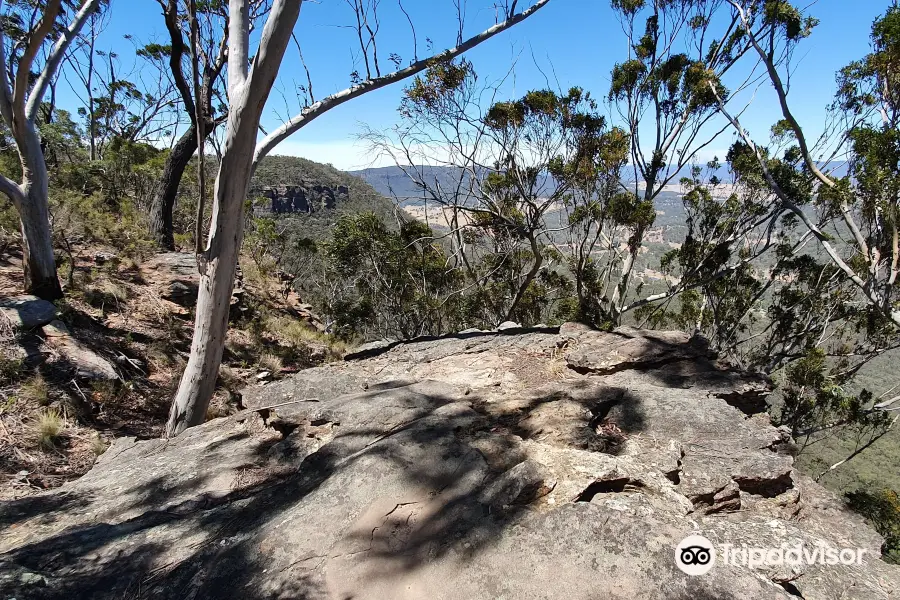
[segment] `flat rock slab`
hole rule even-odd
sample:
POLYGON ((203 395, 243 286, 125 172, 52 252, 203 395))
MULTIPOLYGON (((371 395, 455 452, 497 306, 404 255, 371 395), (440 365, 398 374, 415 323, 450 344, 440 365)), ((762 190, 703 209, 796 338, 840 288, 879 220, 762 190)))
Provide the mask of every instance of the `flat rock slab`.
POLYGON ((56 318, 56 307, 50 302, 31 295, 21 295, 17 296, 0 298, 0 315, 10 322, 15 327, 21 329, 30 329, 44 325, 56 318))
POLYGON ((900 591, 900 570, 878 559, 881 540, 859 517, 846 511, 835 496, 793 470, 793 458, 777 451, 783 436, 762 413, 749 416, 730 395, 760 392, 758 379, 723 367, 682 335, 633 331, 602 333, 567 324, 560 331, 473 332, 370 349, 367 358, 313 368, 279 382, 245 389, 242 400, 253 410, 193 428, 173 440, 117 440, 86 476, 55 491, 0 505, 0 598, 146 598, 471 599, 838 599, 891 599, 900 591), (864 548, 869 553, 860 564, 750 567, 718 563, 706 576, 690 577, 675 567, 675 546, 690 533, 732 546, 864 548), (649 348, 653 360, 641 361, 633 348, 649 348), (578 363, 599 369, 572 368, 578 351, 578 363))
MULTIPOLYGON (((185 308, 196 306, 200 282, 200 276, 196 254, 184 252, 167 252, 157 254, 141 264, 141 276, 159 297, 185 308)), ((239 309, 242 302, 243 290, 241 286, 241 277, 239 269, 236 275, 235 288, 230 302, 232 309, 239 309)))
POLYGON ((68 363, 74 371, 75 377, 86 380, 101 381, 113 381, 119 379, 118 374, 112 364, 72 336, 66 326, 61 321, 55 320, 43 327, 46 345, 57 352, 64 363, 68 363))

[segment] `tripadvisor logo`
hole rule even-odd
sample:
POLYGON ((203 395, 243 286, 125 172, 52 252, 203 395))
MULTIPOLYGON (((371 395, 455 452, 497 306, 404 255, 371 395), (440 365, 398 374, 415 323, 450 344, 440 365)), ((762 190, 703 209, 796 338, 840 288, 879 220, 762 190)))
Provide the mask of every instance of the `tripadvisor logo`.
POLYGON ((777 548, 765 548, 733 545, 729 543, 721 543, 718 551, 710 540, 700 535, 689 535, 676 546, 675 553, 675 562, 677 567, 686 574, 693 576, 703 575, 712 569, 718 557, 720 563, 754 569, 767 566, 788 565, 794 566, 818 564, 826 566, 843 565, 860 565, 867 550, 862 548, 847 548, 839 549, 820 543, 810 546, 801 543, 777 548))
POLYGON ((680 542, 675 550, 675 562, 677 567, 685 573, 692 576, 702 575, 711 570, 715 563, 716 553, 714 546, 707 538, 699 535, 690 535, 680 542))

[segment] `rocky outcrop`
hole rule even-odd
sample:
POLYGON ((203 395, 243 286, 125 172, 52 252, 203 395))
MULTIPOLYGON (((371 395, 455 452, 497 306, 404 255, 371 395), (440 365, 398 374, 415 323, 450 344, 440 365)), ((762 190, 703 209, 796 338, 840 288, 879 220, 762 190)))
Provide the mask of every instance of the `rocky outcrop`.
POLYGON ((75 338, 63 322, 54 318, 41 327, 36 325, 51 313, 47 312, 39 319, 26 320, 32 327, 31 332, 22 332, 8 345, 4 349, 10 358, 22 360, 25 366, 52 373, 54 377, 90 383, 100 381, 119 381, 119 375, 112 363, 86 344, 75 338))
POLYGON ((93 351, 84 344, 73 337, 64 323, 56 319, 42 328, 46 345, 59 356, 55 363, 55 368, 63 368, 67 366, 74 377, 90 381, 114 381, 119 379, 118 373, 110 362, 93 351))
POLYGON ((50 302, 31 295, 21 295, 17 296, 0 298, 0 319, 10 324, 16 329, 30 329, 47 324, 56 317, 56 307, 50 302))
MULTIPOLYGON (((183 252, 167 252, 157 254, 150 258, 141 265, 141 275, 143 279, 160 298, 186 308, 194 306, 197 301, 200 279, 200 275, 197 263, 197 258, 193 253, 183 252)), ((243 293, 240 270, 238 271, 231 303, 232 314, 240 306, 243 293)))
POLYGON ((346 202, 349 198, 349 187, 342 185, 330 186, 305 182, 299 185, 292 185, 268 186, 261 189, 260 194, 269 200, 267 210, 275 214, 311 213, 323 210, 333 210, 340 202, 346 202))
POLYGON ((605 598, 620 599, 895 598, 900 588, 900 571, 878 559, 881 538, 823 489, 794 470, 785 435, 741 398, 760 396, 767 382, 719 365, 698 343, 678 334, 654 334, 626 329, 606 334, 567 324, 559 330, 476 332, 370 348, 358 359, 314 368, 282 381, 246 389, 244 413, 194 428, 174 440, 117 440, 85 477, 56 491, 0 505, 0 591, 3 597, 40 598, 329 598, 380 599, 605 598), (716 565, 705 575, 691 577, 675 567, 675 546, 689 534, 701 534, 718 546, 863 548, 867 553, 858 565, 716 565))

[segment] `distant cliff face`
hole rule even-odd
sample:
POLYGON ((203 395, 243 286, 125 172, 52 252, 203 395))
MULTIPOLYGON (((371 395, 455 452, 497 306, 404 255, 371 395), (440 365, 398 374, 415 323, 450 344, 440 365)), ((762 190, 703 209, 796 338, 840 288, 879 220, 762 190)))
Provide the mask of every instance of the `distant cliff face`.
POLYGON ((349 188, 344 185, 332 186, 307 183, 297 185, 264 186, 259 194, 268 199, 268 203, 262 208, 262 212, 269 212, 276 214, 314 213, 323 210, 332 210, 336 208, 337 204, 348 201, 350 197, 349 188))

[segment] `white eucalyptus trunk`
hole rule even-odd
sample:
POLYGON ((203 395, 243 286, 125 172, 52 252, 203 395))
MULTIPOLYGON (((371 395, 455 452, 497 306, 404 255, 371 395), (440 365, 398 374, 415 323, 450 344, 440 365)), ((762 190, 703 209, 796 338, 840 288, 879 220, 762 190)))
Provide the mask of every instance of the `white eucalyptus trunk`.
POLYGON ((54 300, 62 297, 62 291, 58 280, 51 233, 48 194, 48 173, 38 134, 33 122, 28 122, 26 126, 27 130, 20 137, 23 141, 18 144, 23 170, 21 203, 15 202, 20 219, 23 244, 24 291, 48 300, 54 300))
POLYGON ((201 424, 205 421, 209 402, 213 394, 224 348, 236 267, 243 235, 244 202, 249 190, 252 160, 255 147, 255 133, 258 119, 246 117, 242 111, 233 111, 229 119, 224 150, 215 186, 211 231, 207 251, 199 257, 201 276, 191 353, 170 412, 166 435, 171 438, 187 428, 201 424))
POLYGON ((258 52, 253 61, 252 69, 248 69, 249 26, 247 0, 229 0, 229 111, 222 156, 215 186, 208 244, 205 251, 197 256, 201 275, 191 353, 170 411, 166 432, 167 437, 176 436, 187 428, 203 423, 214 391, 225 343, 234 278, 243 236, 244 208, 250 185, 260 117, 300 11, 301 0, 275 0, 263 31, 258 52))
POLYGON ((228 102, 229 110, 224 147, 214 193, 211 230, 206 251, 198 255, 201 277, 191 354, 170 412, 165 436, 174 437, 189 427, 203 424, 216 383, 224 347, 235 272, 243 235, 244 205, 255 164, 280 142, 324 112, 356 97, 424 71, 435 59, 449 60, 525 19, 547 4, 551 0, 539 0, 530 8, 510 17, 454 48, 390 74, 372 79, 333 95, 308 107, 261 141, 257 148, 256 139, 260 118, 300 12, 302 0, 274 0, 260 38, 258 49, 249 67, 249 0, 229 0, 228 102))
POLYGON ((69 25, 64 29, 48 52, 42 68, 35 79, 30 78, 32 67, 48 36, 52 33, 62 5, 61 0, 49 0, 43 8, 41 18, 27 34, 24 49, 14 69, 7 70, 7 60, 2 30, 0 37, 0 115, 12 133, 22 166, 22 180, 18 185, 0 173, 0 190, 12 200, 20 217, 23 242, 23 263, 25 291, 48 300, 62 298, 62 291, 57 277, 49 215, 48 174, 36 122, 43 98, 67 52, 68 48, 87 20, 99 6, 101 0, 85 0, 69 25))

